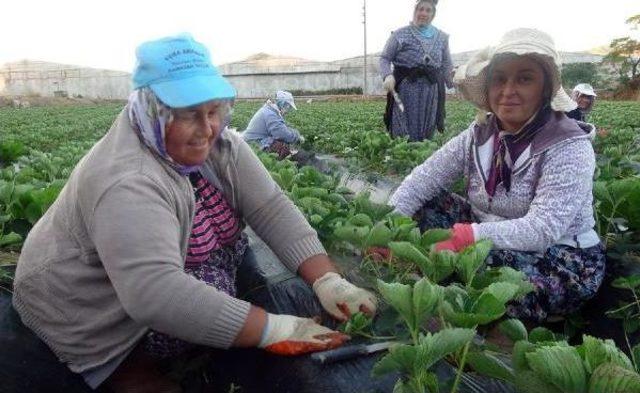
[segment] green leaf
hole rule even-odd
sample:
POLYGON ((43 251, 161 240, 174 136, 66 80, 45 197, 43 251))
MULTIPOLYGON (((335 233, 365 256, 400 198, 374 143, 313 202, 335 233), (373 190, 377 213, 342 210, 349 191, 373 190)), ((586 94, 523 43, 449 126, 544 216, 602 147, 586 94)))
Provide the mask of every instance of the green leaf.
POLYGON ((353 314, 348 321, 339 327, 341 331, 351 336, 360 335, 364 333, 368 334, 369 327, 370 327, 373 321, 372 319, 361 312, 356 312, 358 313, 353 314))
POLYGON ((22 242, 22 237, 18 234, 14 232, 10 232, 9 234, 4 235, 0 234, 0 247, 4 247, 22 242))
POLYGON ((367 214, 359 213, 351 217, 348 221, 348 223, 355 226, 364 226, 371 227, 373 226, 373 222, 371 218, 367 214))
POLYGON ((536 327, 529 332, 529 341, 533 343, 552 342, 557 341, 555 334, 550 330, 546 328, 542 327, 536 327))
POLYGON ((391 347, 386 355, 379 360, 374 366, 372 370, 372 376, 381 376, 389 373, 396 372, 411 374, 413 371, 419 348, 415 346, 402 344, 391 347))
POLYGON ((539 348, 532 352, 526 354, 527 361, 532 370, 542 379, 558 387, 562 392, 571 393, 583 393, 587 391, 587 374, 576 348, 567 346, 553 346, 539 348))
POLYGON ((491 294, 503 304, 504 304, 516 297, 519 288, 517 285, 505 282, 498 282, 490 285, 481 292, 491 294))
POLYGON ((464 284, 469 284, 479 268, 484 264, 486 258, 492 247, 492 243, 488 240, 482 240, 466 248, 459 255, 458 271, 464 284))
POLYGON ((517 373, 525 371, 531 370, 528 363, 526 356, 527 353, 534 351, 537 347, 536 345, 528 341, 523 340, 515 343, 513 348, 512 357, 512 364, 517 373))
POLYGON ((533 284, 527 279, 525 274, 512 268, 504 266, 499 268, 490 268, 477 275, 473 283, 473 287, 477 289, 481 289, 486 287, 495 282, 506 282, 517 285, 519 288, 515 298, 520 298, 533 290, 533 284))
POLYGON ((451 231, 447 229, 432 229, 425 231, 422 235, 421 239, 420 244, 423 248, 429 250, 430 246, 438 242, 449 239, 451 236, 451 231))
POLYGON ((413 293, 413 307, 415 319, 417 324, 421 323, 426 319, 435 313, 442 301, 444 294, 444 289, 437 285, 431 284, 428 279, 423 278, 414 284, 413 293))
POLYGON ((392 235, 390 229, 386 227, 385 222, 378 222, 371 230, 368 235, 365 241, 365 247, 370 247, 375 246, 382 247, 386 247, 391 240, 392 235))
POLYGON ((334 236, 340 240, 345 241, 357 246, 362 246, 365 240, 369 233, 370 229, 367 227, 361 227, 349 225, 337 227, 334 231, 334 236))
POLYGON ((491 377, 513 383, 514 381, 514 375, 511 367, 497 357, 484 351, 482 352, 472 351, 467 354, 467 360, 473 369, 479 373, 491 377))
POLYGON ((347 205, 348 203, 345 198, 341 195, 337 193, 334 192, 329 194, 326 198, 327 200, 336 205, 341 206, 347 205))
POLYGON ((631 354, 632 353, 636 363, 635 366, 636 366, 635 370, 638 372, 640 372, 640 364, 637 363, 640 362, 640 344, 636 344, 631 350, 631 354))
POLYGON ((414 263, 415 264, 422 269, 424 265, 425 266, 431 265, 431 261, 419 250, 412 244, 408 242, 390 242, 388 245, 392 252, 394 256, 402 260, 414 263))
POLYGON ((419 338, 419 346, 427 348, 427 356, 424 363, 422 361, 420 365, 427 369, 429 368, 445 356, 457 351, 467 344, 468 342, 472 340, 476 332, 474 329, 452 328, 448 329, 444 329, 434 334, 428 333, 425 337, 424 335, 419 338))
POLYGON ((634 370, 632 363, 625 353, 618 349, 612 339, 603 340, 586 335, 583 335, 583 344, 578 347, 578 351, 583 358, 585 367, 588 373, 592 373, 601 365, 607 363, 611 363, 629 370, 634 370))
POLYGON ((456 269, 458 258, 457 254, 449 250, 445 250, 440 252, 431 252, 430 258, 433 263, 427 266, 427 270, 422 273, 426 275, 433 281, 440 282, 451 275, 456 269))
POLYGON ((606 363, 599 366, 592 374, 589 383, 589 393, 640 393, 640 376, 635 372, 624 368, 612 363, 606 363))
POLYGON ((40 206, 36 203, 30 203, 26 208, 24 211, 25 217, 32 225, 36 223, 37 220, 41 218, 44 212, 42 210, 40 206))
POLYGON ((640 287, 640 275, 635 275, 624 277, 619 277, 611 282, 611 286, 622 289, 635 289, 640 287))
POLYGON ((469 299, 465 300, 461 308, 459 304, 452 304, 448 299, 443 303, 442 310, 446 320, 456 326, 472 328, 478 325, 483 325, 500 318, 506 310, 504 304, 497 299, 491 294, 487 293, 480 296, 477 300, 469 299))
POLYGON ((385 301, 396 310, 405 321, 409 327, 416 327, 416 319, 413 310, 413 301, 412 299, 413 293, 411 286, 399 283, 385 283, 384 281, 377 279, 378 286, 378 290, 385 301))
POLYGON ((538 376, 532 371, 523 371, 516 374, 514 379, 514 383, 517 392, 522 393, 564 393, 557 388, 553 385, 545 381, 538 376))
POLYGON ((508 319, 500 323, 499 330, 506 336, 515 343, 521 340, 527 340, 528 336, 526 328, 520 320, 516 319, 508 319))

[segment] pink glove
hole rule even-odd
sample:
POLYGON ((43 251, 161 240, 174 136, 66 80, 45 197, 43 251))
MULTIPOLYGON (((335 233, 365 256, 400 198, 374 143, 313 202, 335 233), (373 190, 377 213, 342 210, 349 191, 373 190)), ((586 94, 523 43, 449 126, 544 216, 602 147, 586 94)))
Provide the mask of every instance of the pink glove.
POLYGON ((437 251, 449 250, 451 251, 458 252, 462 250, 475 242, 474 234, 473 229, 471 224, 464 224, 458 223, 453 225, 452 235, 450 239, 437 243, 436 242, 435 249, 437 251))

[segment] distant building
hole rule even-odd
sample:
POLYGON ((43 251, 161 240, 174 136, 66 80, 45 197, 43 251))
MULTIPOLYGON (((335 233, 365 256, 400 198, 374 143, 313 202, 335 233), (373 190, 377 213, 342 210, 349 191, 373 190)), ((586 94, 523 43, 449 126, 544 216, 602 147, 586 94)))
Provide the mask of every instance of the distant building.
POLYGON ((90 68, 40 61, 24 60, 6 64, 0 68, 0 96, 31 96, 35 95, 46 97, 60 96, 67 97, 83 97, 101 99, 117 99, 126 98, 131 88, 131 75, 126 72, 90 68))
MULTIPOLYGON (((322 62, 290 57, 274 56, 262 53, 252 56, 242 61, 220 65, 220 70, 237 89, 239 98, 263 98, 279 89, 303 91, 323 91, 354 88, 363 88, 363 56, 328 62, 322 62)), ((131 89, 131 75, 126 72, 89 68, 39 61, 24 60, 0 66, 0 96, 37 96, 50 97, 57 96, 80 97, 99 99, 126 99, 131 89)), ((379 63, 380 53, 367 56, 367 95, 383 95, 383 91, 379 71, 379 63)), ((561 52, 564 63, 588 62, 599 63, 603 56, 587 53, 573 53, 561 52)), ((462 64, 475 52, 465 52, 452 55, 455 67, 462 64)))

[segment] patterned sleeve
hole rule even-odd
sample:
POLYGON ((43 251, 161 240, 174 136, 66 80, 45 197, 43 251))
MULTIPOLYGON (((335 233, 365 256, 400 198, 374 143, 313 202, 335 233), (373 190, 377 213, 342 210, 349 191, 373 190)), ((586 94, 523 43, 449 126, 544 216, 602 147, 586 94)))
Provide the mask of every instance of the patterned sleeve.
POLYGON ((472 126, 452 139, 433 154, 422 164, 413 169, 390 198, 389 204, 395 207, 395 211, 404 215, 411 216, 421 208, 425 202, 437 195, 440 191, 449 189, 457 179, 463 175, 471 141, 472 126))
POLYGON ((387 42, 381 54, 379 65, 381 74, 383 81, 388 75, 392 74, 391 64, 395 57, 399 48, 399 44, 397 39, 393 33, 392 33, 387 42))
POLYGON ((496 249, 510 249, 524 251, 543 251, 555 243, 566 234, 567 229, 586 199, 591 197, 593 185, 593 176, 595 168, 595 154, 589 141, 585 139, 564 143, 547 151, 541 168, 541 172, 535 194, 527 214, 521 218, 496 222, 473 224, 476 239, 488 238, 492 240, 496 249))

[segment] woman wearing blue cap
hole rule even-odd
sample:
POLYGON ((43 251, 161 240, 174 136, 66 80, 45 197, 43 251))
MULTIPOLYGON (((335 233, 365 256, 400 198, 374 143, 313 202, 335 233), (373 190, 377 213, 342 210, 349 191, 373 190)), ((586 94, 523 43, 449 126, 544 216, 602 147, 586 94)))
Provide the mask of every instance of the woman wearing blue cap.
POLYGON ((180 391, 178 386, 161 377, 153 367, 155 359, 177 355, 193 344, 220 348, 257 346, 278 354, 292 355, 340 346, 347 337, 305 318, 272 314, 235 297, 235 273, 248 245, 242 229, 248 224, 269 245, 284 264, 310 284, 325 309, 339 320, 358 310, 374 314, 377 301, 372 294, 347 282, 338 274, 314 231, 269 175, 247 144, 234 133, 224 131, 236 92, 212 64, 208 50, 186 34, 143 43, 137 50, 137 64, 133 75, 134 89, 126 106, 107 133, 77 165, 55 203, 36 224, 25 241, 15 277, 14 306, 25 324, 33 330, 73 372, 79 373, 93 389, 106 381, 116 392, 143 387, 149 391, 180 391))
POLYGON ((255 113, 242 135, 244 140, 248 142, 254 142, 260 145, 261 149, 277 154, 279 159, 283 159, 291 154, 290 144, 304 142, 304 137, 295 129, 286 124, 284 118, 286 114, 292 110, 297 110, 292 94, 289 91, 278 90, 273 98, 269 98, 265 104, 255 113))

